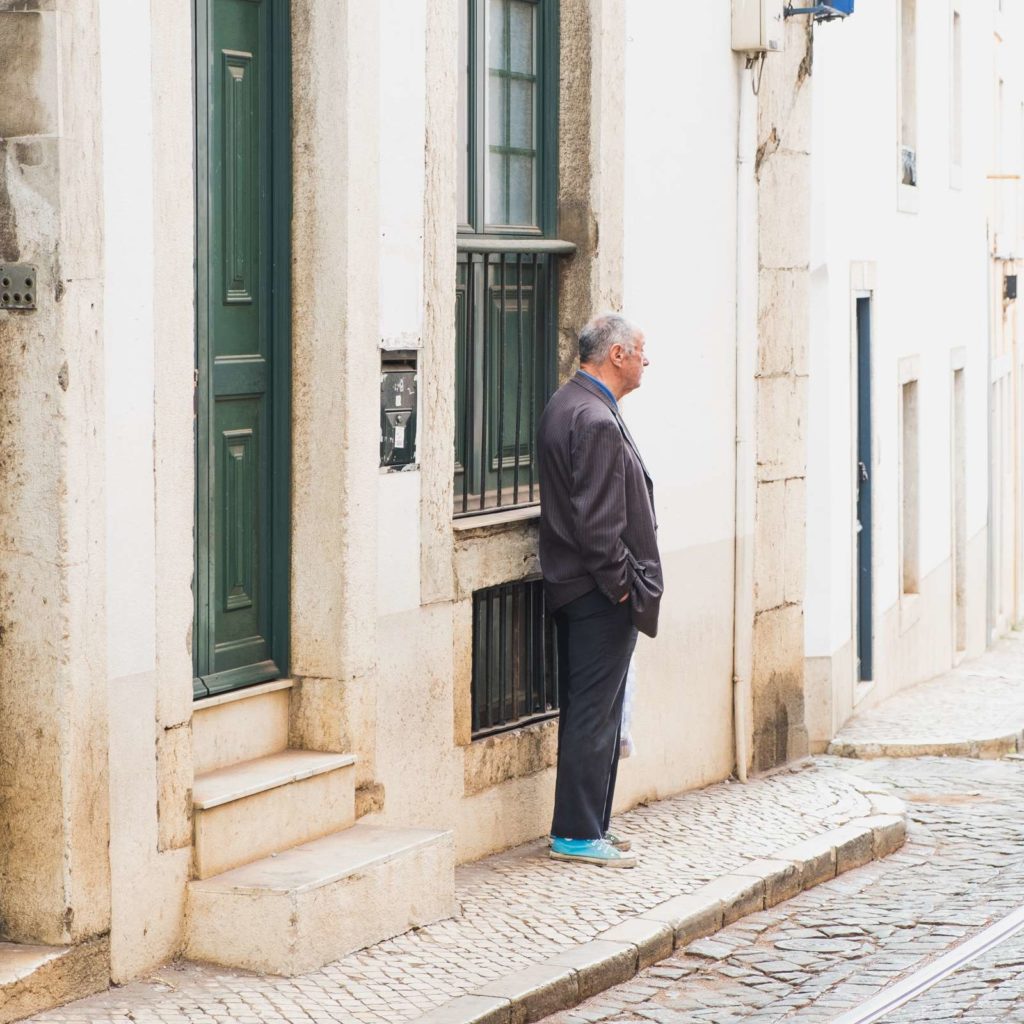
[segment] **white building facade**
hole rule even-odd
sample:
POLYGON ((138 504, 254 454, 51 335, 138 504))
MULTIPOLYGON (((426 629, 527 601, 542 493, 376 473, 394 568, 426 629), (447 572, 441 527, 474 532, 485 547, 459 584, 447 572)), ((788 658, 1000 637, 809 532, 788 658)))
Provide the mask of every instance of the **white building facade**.
POLYGON ((816 37, 814 75, 808 508, 807 675, 815 741, 823 745, 852 711, 957 664, 1020 619, 1020 355, 1013 294, 1020 240, 1022 113, 1019 62, 1014 57, 1022 28, 1018 4, 867 4, 845 23, 822 26, 816 37), (863 74, 864 52, 872 51, 872 75, 863 74))
MULTIPOLYGON (((594 312, 619 308, 644 329, 651 368, 623 410, 655 479, 666 587, 659 638, 639 644, 633 756, 619 770, 618 809, 774 766, 823 748, 857 703, 944 668, 1017 617, 1021 572, 1019 361, 1009 288, 1020 223, 1012 178, 1021 150, 994 148, 1020 128, 1019 33, 991 4, 917 11, 915 132, 899 128, 900 25, 878 3, 814 30, 805 16, 772 27, 781 49, 758 60, 735 50, 730 5, 644 0, 197 0, 194 9, 157 0, 0 0, 0 184, 0 264, 39 286, 27 308, 0 309, 4 457, 0 462, 0 940, 65 948, 66 971, 45 986, 54 1000, 136 976, 174 955, 293 975, 454 910, 454 866, 544 835, 550 823, 557 731, 557 682, 540 595, 532 427, 548 393, 573 371, 576 333, 594 312), (873 675, 862 683, 856 656, 857 324, 870 326, 873 675), (285 901, 279 878, 300 846, 312 850, 285 901), (953 147, 946 79, 955 66, 962 113, 953 147), (870 82, 857 69, 876 51, 893 58, 870 82), (899 184, 912 149, 916 184, 899 184), (991 100, 1002 75, 1002 126, 991 100)), ((38 985, 9 990, 0 1020, 31 1012, 38 985)))

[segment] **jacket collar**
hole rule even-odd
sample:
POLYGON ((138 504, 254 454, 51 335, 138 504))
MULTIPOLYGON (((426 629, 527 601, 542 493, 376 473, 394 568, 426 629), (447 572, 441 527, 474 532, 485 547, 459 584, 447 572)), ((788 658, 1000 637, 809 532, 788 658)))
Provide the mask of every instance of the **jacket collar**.
POLYGON ((625 439, 636 456, 647 478, 651 479, 650 473, 636 444, 624 422, 620 414, 617 404, 613 403, 600 387, 586 375, 578 371, 570 380, 584 389, 599 399, 612 413, 625 439))
POLYGON ((601 388, 588 376, 581 371, 577 370, 576 374, 571 378, 572 382, 582 387, 587 391, 601 400, 612 412, 617 414, 617 406, 601 388))

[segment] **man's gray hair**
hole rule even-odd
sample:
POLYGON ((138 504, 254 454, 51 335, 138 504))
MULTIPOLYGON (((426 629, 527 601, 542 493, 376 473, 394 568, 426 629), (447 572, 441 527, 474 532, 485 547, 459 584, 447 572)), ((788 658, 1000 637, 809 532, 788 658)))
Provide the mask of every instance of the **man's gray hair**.
POLYGON ((621 315, 612 313, 606 313, 594 317, 588 322, 579 335, 579 354, 581 363, 586 364, 599 365, 605 361, 613 345, 619 344, 631 355, 635 350, 635 344, 640 332, 638 328, 621 315))

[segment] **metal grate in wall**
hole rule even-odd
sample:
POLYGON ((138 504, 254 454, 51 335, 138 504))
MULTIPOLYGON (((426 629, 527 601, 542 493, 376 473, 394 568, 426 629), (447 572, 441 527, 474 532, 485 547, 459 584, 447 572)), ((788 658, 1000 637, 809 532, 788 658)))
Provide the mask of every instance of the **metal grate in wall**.
POLYGON ((472 733, 475 739, 555 716, 558 712, 557 663, 553 622, 545 615, 543 584, 540 578, 507 583, 477 591, 473 595, 472 733))

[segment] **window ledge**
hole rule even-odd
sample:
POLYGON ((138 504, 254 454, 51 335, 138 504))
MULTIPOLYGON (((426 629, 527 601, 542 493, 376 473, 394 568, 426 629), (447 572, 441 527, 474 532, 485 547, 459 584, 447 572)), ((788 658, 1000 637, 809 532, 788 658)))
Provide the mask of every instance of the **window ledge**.
POLYGON ((452 521, 452 528, 456 533, 461 534, 498 527, 511 526, 520 523, 533 521, 540 518, 540 505, 533 505, 515 509, 462 517, 452 521))
POLYGON ((548 719, 508 731, 472 741, 464 750, 464 796, 474 796, 509 780, 529 777, 556 765, 557 756, 558 715, 548 719))
POLYGON ((571 254, 576 252, 577 246, 569 241, 558 239, 483 236, 469 235, 460 235, 457 239, 457 246, 460 252, 492 253, 540 253, 571 254))

